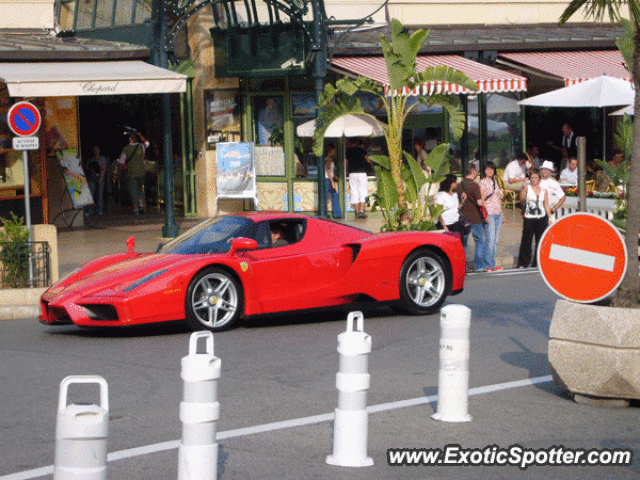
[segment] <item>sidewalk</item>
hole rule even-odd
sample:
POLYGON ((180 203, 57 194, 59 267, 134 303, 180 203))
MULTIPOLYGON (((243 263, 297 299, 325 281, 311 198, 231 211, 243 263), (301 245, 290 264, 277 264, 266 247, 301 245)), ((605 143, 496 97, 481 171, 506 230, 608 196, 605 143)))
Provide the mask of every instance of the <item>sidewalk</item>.
MULTIPOLYGON (((141 216, 133 216, 127 213, 120 213, 96 217, 94 225, 75 229, 62 228, 58 230, 59 274, 61 278, 87 262, 100 256, 126 251, 126 239, 132 236, 136 239, 135 251, 142 252, 155 251, 159 243, 166 241, 162 236, 162 228, 165 222, 164 214, 160 212, 151 212, 141 216)), ((18 289, 14 291, 8 290, 0 290, 0 320, 35 317, 39 315, 39 297, 45 289, 18 289)), ((495 263, 502 268, 513 268, 518 252, 522 227, 522 219, 519 211, 507 209, 505 213, 506 221, 502 229, 495 263)), ((355 219, 353 213, 349 213, 341 222, 373 232, 379 232, 384 219, 379 211, 368 215, 368 219, 355 219)), ((198 223, 201 219, 176 217, 180 233, 198 223)), ((475 245, 470 235, 468 253, 468 268, 472 268, 475 245)))

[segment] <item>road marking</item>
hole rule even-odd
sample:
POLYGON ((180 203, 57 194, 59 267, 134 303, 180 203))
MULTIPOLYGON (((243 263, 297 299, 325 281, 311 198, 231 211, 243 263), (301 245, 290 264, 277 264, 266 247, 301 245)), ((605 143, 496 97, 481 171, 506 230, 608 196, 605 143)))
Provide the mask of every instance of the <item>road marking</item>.
POLYGON ((556 244, 552 244, 550 249, 549 258, 552 260, 562 261, 580 266, 589 267, 610 272, 614 270, 615 261, 616 257, 609 255, 593 252, 576 248, 568 247, 556 244))
MULTIPOLYGON (((221 440, 286 429, 332 421, 334 417, 334 413, 329 413, 295 419, 287 420, 220 432, 216 436, 216 440, 221 440)), ((174 440, 141 447, 133 448, 110 453, 107 458, 109 462, 176 449, 180 446, 180 440, 174 440)), ((469 396, 481 395, 511 389, 551 382, 553 376, 547 375, 538 377, 480 387, 471 388, 468 392, 469 396)), ((375 413, 432 403, 438 399, 436 394, 431 396, 393 402, 371 406, 366 409, 371 413, 375 413)), ((29 480, 40 477, 53 474, 54 465, 2 476, 0 480, 29 480)))

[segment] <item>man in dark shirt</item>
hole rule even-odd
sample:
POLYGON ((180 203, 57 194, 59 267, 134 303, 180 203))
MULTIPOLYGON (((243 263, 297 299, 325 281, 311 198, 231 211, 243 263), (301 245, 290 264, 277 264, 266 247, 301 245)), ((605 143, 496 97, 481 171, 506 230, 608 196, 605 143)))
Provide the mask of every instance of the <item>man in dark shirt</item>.
POLYGON ((360 147, 358 138, 351 138, 348 140, 349 146, 345 154, 347 171, 349 176, 349 180, 351 199, 355 213, 355 218, 366 218, 365 207, 365 200, 367 196, 367 164, 369 160, 364 148, 360 147))
MULTIPOLYGON (((479 185, 475 182, 478 172, 477 167, 473 164, 468 164, 465 172, 466 176, 463 180, 456 188, 458 194, 462 205, 461 213, 471 224, 471 231, 475 244, 474 266, 476 271, 482 271, 485 244, 484 240, 483 221, 483 217, 480 211, 480 207, 484 205, 479 185)), ((463 235, 463 243, 466 253, 468 242, 468 235, 463 235)))

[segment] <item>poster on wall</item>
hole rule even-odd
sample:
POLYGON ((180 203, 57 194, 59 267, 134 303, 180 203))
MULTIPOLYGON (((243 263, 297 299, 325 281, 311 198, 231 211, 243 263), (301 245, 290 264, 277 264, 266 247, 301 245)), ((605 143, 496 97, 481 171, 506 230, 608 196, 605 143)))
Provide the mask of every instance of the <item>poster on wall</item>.
POLYGON ((94 203, 78 154, 76 149, 65 149, 63 150, 56 150, 56 156, 60 164, 66 187, 69 193, 74 209, 79 209, 94 203))
POLYGON ((255 199, 256 195, 255 148, 254 142, 226 142, 217 144, 216 153, 217 176, 216 177, 218 198, 248 198, 255 199))
POLYGON ((217 89, 205 91, 205 104, 207 136, 207 145, 209 149, 215 148, 215 145, 220 142, 228 142, 234 139, 236 135, 240 135, 240 113, 239 94, 237 90, 233 89, 217 89))
POLYGON ((78 148, 78 129, 76 97, 50 97, 45 99, 46 127, 44 138, 44 144, 46 149, 47 155, 51 155, 56 150, 78 148))
POLYGON ((256 174, 259 176, 285 176, 285 156, 283 148, 278 145, 274 146, 255 146, 256 170, 256 174))

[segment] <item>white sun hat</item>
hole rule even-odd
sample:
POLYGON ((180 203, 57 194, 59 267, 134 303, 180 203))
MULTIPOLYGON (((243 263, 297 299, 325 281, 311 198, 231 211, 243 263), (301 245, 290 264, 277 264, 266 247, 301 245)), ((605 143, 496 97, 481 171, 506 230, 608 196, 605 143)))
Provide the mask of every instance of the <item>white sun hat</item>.
POLYGON ((555 167, 553 163, 553 162, 547 160, 545 161, 544 161, 541 167, 541 169, 547 169, 551 171, 555 171, 555 167))

